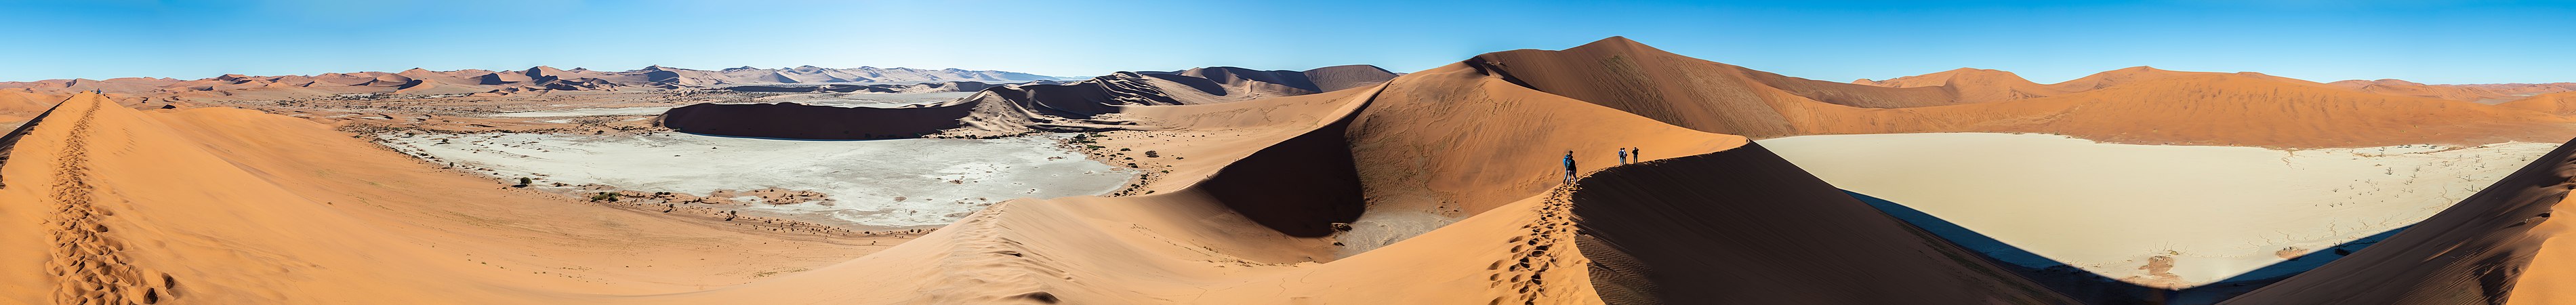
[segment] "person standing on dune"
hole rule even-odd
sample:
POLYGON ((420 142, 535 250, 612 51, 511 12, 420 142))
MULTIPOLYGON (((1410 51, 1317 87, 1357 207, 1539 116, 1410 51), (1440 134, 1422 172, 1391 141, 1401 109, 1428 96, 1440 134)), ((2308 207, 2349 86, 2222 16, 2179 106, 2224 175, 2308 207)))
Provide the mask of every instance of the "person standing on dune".
POLYGON ((1637 162, 1642 162, 1643 158, 1641 148, 1630 148, 1629 150, 1630 158, 1637 162))
POLYGON ((1563 159, 1564 169, 1564 183, 1571 184, 1575 177, 1577 170, 1576 164, 1575 164, 1573 151, 1568 151, 1563 159))
POLYGON ((1630 164, 1629 159, 1629 153, 1627 148, 1620 148, 1617 153, 1619 162, 1622 165, 1630 164))

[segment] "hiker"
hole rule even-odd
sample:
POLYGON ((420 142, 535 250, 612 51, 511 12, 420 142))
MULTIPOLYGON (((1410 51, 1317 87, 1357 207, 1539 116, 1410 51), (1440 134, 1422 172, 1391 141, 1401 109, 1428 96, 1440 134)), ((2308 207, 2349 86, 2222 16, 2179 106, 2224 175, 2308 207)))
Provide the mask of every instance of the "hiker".
POLYGON ((1630 148, 1629 151, 1632 159, 1638 162, 1642 162, 1643 158, 1641 148, 1630 148))
POLYGON ((1562 160, 1565 168, 1564 183, 1571 184, 1574 180, 1577 170, 1576 164, 1574 160, 1574 156, 1573 151, 1568 151, 1562 160))
POLYGON ((1624 165, 1626 164, 1630 164, 1629 159, 1629 153, 1627 148, 1620 148, 1617 153, 1620 164, 1624 165))

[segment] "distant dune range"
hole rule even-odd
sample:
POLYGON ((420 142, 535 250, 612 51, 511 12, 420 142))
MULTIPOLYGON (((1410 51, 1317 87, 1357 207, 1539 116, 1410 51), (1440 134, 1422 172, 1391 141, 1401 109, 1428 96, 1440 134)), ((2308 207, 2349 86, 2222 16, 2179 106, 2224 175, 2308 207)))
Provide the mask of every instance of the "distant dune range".
MULTIPOLYGON (((1954 75, 1943 85, 1898 88, 1800 79, 1675 55, 1617 37, 1563 51, 1509 50, 1405 75, 1341 67, 1294 72, 1220 69, 1118 74, 1068 84, 997 86, 960 101, 917 108, 798 108, 779 104, 673 111, 662 118, 672 128, 744 128, 752 136, 808 138, 917 131, 894 127, 952 122, 965 136, 1062 130, 1092 131, 1100 146, 1163 153, 1135 160, 1164 172, 1127 196, 1018 199, 995 205, 927 235, 877 251, 852 239, 763 232, 756 221, 672 217, 572 202, 442 170, 309 121, 236 109, 133 110, 95 94, 69 95, 33 128, 7 135, 10 156, 0 169, 0 202, 48 204, 46 208, 0 209, 0 295, 13 303, 789 304, 793 303, 1210 304, 1686 304, 1692 303, 2121 304, 2156 300, 2077 300, 1861 203, 1747 139, 1806 134, 1944 131, 2044 132, 2131 143, 2190 143, 2282 147, 2335 147, 2568 138, 2568 119, 2529 109, 2363 92, 2261 75, 2125 70, 2054 85, 1966 88, 2007 83, 1992 76, 1954 75), (934 111, 930 120, 870 125, 899 111, 934 111), (1649 147, 1642 163, 1621 165, 1607 151, 1649 147), (1584 177, 1567 185, 1559 160, 1569 151, 1584 177), (782 120, 777 124, 735 125, 740 120, 782 120)), ((2564 302, 2550 292, 2576 290, 2564 269, 2573 263, 2548 212, 2569 190, 2573 147, 2563 147, 2491 188, 2378 245, 2231 300, 2251 304, 2564 302)))
POLYGON ((672 109, 660 117, 661 125, 681 132, 733 136, 810 139, 879 139, 930 136, 1007 136, 1041 131, 1065 132, 1110 130, 1133 124, 1099 116, 1115 113, 1124 106, 1197 105, 1319 93, 1377 84, 1396 75, 1373 66, 1353 65, 1320 68, 1304 71, 1261 71, 1230 67, 1216 67, 1167 72, 1123 72, 1071 83, 1009 85, 985 88, 969 97, 945 103, 899 108, 833 107, 784 103, 762 104, 699 104, 672 109))
POLYGON ((843 69, 806 66, 776 69, 741 67, 710 71, 654 66, 628 71, 565 70, 542 66, 519 70, 496 71, 473 69, 449 71, 433 71, 417 68, 393 73, 379 72, 327 73, 316 75, 252 76, 233 74, 194 80, 163 78, 119 78, 103 80, 76 79, 17 82, 0 82, 0 89, 18 89, 33 92, 65 93, 96 90, 119 94, 172 94, 178 97, 219 97, 240 95, 273 98, 324 96, 339 94, 376 94, 429 95, 486 93, 497 94, 551 90, 585 90, 715 88, 745 85, 879 83, 926 83, 959 82, 1012 83, 1054 80, 1058 78, 1015 72, 949 69, 938 70, 864 67, 843 69))
MULTIPOLYGON (((2116 143, 2221 145, 2287 148, 2358 147, 2432 143, 2480 144, 2504 141, 2561 142, 2576 134, 2576 121, 2541 112, 2427 98, 2373 94, 2255 73, 2175 72, 2142 67, 2110 71, 2055 85, 2034 86, 1999 72, 1955 71, 1923 79, 1980 80, 1941 86, 1892 88, 1789 78, 1672 54, 1618 37, 1561 51, 1520 50, 1486 54, 1470 61, 1540 90, 1622 110, 1693 129, 1763 138, 1797 135, 1932 132, 2010 132, 2059 134, 2116 143), (2006 92, 2035 95, 2061 91, 2069 93, 2027 98, 1978 102, 1957 99, 1958 92, 2006 92)), ((1890 80, 1907 86, 1914 80, 1890 80)))
POLYGON ((2498 106, 2539 111, 2563 116, 2576 115, 2576 92, 2562 92, 2535 96, 2519 100, 2498 104, 2498 106))

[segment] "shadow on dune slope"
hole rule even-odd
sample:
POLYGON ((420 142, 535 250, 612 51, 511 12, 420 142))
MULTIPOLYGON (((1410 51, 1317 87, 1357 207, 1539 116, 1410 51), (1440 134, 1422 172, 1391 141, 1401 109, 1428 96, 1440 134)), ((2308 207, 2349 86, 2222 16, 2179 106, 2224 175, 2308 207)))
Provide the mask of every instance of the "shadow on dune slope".
POLYGON ((1596 261, 1592 279, 1606 302, 1617 304, 1736 302, 1751 304, 1968 304, 1976 303, 2061 304, 2073 301, 1982 259, 1976 254, 1880 212, 1752 143, 1732 150, 1605 169, 1582 180, 1572 198, 1583 252, 1596 261))
POLYGON ((1184 105, 1210 104, 1319 93, 1382 83, 1396 76, 1369 65, 1327 67, 1304 71, 1262 71, 1229 67, 1211 67, 1169 72, 1122 72, 1073 83, 1004 85, 986 88, 967 98, 920 107, 885 108, 812 106, 789 103, 761 104, 701 104, 671 109, 662 116, 661 125, 685 133, 749 137, 834 140, 915 138, 934 135, 972 137, 1012 136, 1034 132, 1089 132, 1134 128, 1128 121, 1101 117, 1131 106, 1184 105))
MULTIPOLYGON (((2571 176, 2576 176, 2576 145, 2563 145, 2477 194, 2370 247, 2342 259, 2228 300, 2225 304, 2496 304, 2508 302, 2508 296, 2516 293, 2518 283, 2538 281, 2563 282, 2564 273, 2550 274, 2543 278, 2526 277, 2536 258, 2556 249, 2543 248, 2541 244, 2565 231, 2546 227, 2566 225, 2550 223, 2554 208, 2568 197, 2571 176)), ((2522 287, 2543 293, 2566 293, 2566 287, 2522 287)))
MULTIPOLYGON (((1355 112, 1319 128, 1262 149, 1229 165, 1198 185, 1216 199, 1246 218, 1287 235, 1299 237, 1322 237, 1337 233, 1335 226, 1354 222, 1366 208, 1360 178, 1345 134, 1357 116, 1355 112)), ((1368 102, 1364 100, 1358 107, 1365 109, 1368 102)))

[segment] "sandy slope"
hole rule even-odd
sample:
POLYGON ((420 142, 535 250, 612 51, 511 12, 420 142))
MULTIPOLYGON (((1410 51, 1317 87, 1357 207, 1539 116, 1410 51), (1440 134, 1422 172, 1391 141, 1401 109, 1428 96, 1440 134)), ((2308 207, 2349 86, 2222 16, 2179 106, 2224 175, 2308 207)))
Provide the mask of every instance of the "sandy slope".
POLYGON ((2526 109, 2563 116, 2576 115, 2576 92, 2568 92, 2539 95, 2503 103, 2497 105, 2502 107, 2526 109))
MULTIPOLYGON (((1160 164, 1175 169, 1136 196, 1023 199, 998 204, 927 235, 879 251, 864 237, 774 234, 755 223, 667 216, 574 203, 436 169, 304 120, 240 110, 135 111, 91 95, 77 96, 23 137, 0 170, 0 202, 45 204, 43 209, 0 209, 0 255, 1 272, 0 297, 19 304, 71 300, 213 303, 653 304, 769 303, 1254 304, 1590 304, 1632 301, 1802 303, 2068 303, 2065 298, 1842 193, 1731 131, 1763 137, 1816 133, 1965 130, 2045 131, 2126 142, 2214 141, 2240 145, 2322 148, 2564 135, 2565 119, 2518 109, 2362 93, 2252 74, 2108 75, 2086 93, 1967 104, 1939 88, 1893 88, 1797 79, 1663 53, 1616 38, 1572 50, 1497 53, 1363 87, 1290 98, 1252 99, 1197 107, 1150 103, 1055 105, 1167 125, 1123 131, 1102 142, 1152 150, 1202 143, 1172 138, 1225 136, 1160 164), (1561 184, 1558 158, 1568 150, 1594 175, 1573 188, 1561 184), (1656 162, 1614 167, 1610 152, 1623 147, 1649 147, 1656 162)), ((2560 227, 2535 214, 2562 197, 2567 146, 2385 244, 2237 300, 2250 303, 2302 303, 2537 292, 2497 289, 2499 283, 2564 284, 2563 278, 2510 276, 2534 257, 2566 257, 2542 248, 2560 227)), ((375 84, 440 77, 374 74, 315 77, 375 84)), ((681 70, 651 69, 639 77, 682 82, 681 70)), ((531 77, 582 72, 530 70, 531 77)), ((772 79, 823 78, 773 73, 772 79)))
POLYGON ((1574 220, 1582 229, 1582 253, 1598 262, 1590 275, 1606 301, 1627 304, 1747 303, 1752 304, 2066 304, 2075 302, 1978 258, 1975 254, 1895 219, 1854 199, 1756 144, 1736 149, 1607 169, 1579 182, 1583 189, 1572 194, 1574 220))
MULTIPOLYGON (((113 230, 88 230, 85 221, 57 231, 85 233, 63 245, 113 248, 116 257, 47 257, 45 247, 14 247, 0 255, 61 266, 113 261, 116 289, 216 303, 333 302, 514 303, 888 302, 1271 303, 1395 301, 1415 303, 1594 303, 1561 202, 1546 199, 1559 176, 1555 159, 1565 150, 1580 150, 1587 170, 1605 167, 1616 147, 1650 146, 1674 156, 1721 150, 1743 143, 1743 138, 1695 132, 1522 88, 1459 64, 1382 87, 1350 89, 1334 102, 1280 98, 1292 108, 1333 109, 1334 114, 1272 113, 1265 119, 1169 119, 1222 129, 1274 123, 1302 126, 1258 146, 1290 152, 1244 155, 1191 186, 1147 196, 1016 201, 995 206, 930 235, 872 255, 802 272, 783 272, 743 286, 702 274, 723 270, 792 271, 808 257, 864 251, 846 243, 687 225, 714 221, 658 218, 544 199, 472 177, 448 174, 296 119, 225 109, 146 113, 106 106, 97 98, 74 99, 71 116, 83 123, 42 124, 6 167, 9 185, 91 185, 102 195, 55 194, 43 187, 0 188, 0 196, 33 202, 88 198, 104 203, 60 205, 95 212, 113 230), (1412 239, 1350 256, 1333 238, 1300 231, 1336 220, 1370 226, 1372 219, 1318 218, 1260 212, 1262 204, 1312 204, 1261 200, 1261 195, 1317 189, 1342 187, 1343 193, 1318 193, 1384 210, 1444 213, 1457 224, 1395 232, 1412 239), (1292 172, 1340 173, 1350 180, 1294 180, 1292 172), (1333 157, 1301 150, 1340 151, 1348 166, 1311 166, 1333 157), (45 175, 67 164, 87 164, 78 177, 45 175), (164 272, 178 284, 173 288, 152 278, 164 272), (154 248, 118 249, 121 244, 155 244, 154 248), (1458 111, 1477 103, 1491 112, 1458 111), (643 254, 600 249, 661 250, 643 254), (1484 124, 1479 128, 1449 128, 1460 123, 1484 124)), ((84 277, 10 273, 8 289, 34 303, 51 297, 43 292, 84 277)), ((73 214, 8 210, 6 217, 29 220, 73 214)), ((17 238, 0 241, 43 246, 48 240, 17 238)), ((48 228, 12 227, 13 232, 43 232, 48 228)))
POLYGON ((142 299, 147 294, 194 303, 322 303, 403 301, 460 302, 549 299, 561 293, 665 293, 741 283, 771 272, 809 268, 871 251, 867 240, 772 234, 725 224, 669 218, 566 202, 544 195, 509 191, 488 181, 447 173, 304 121, 234 109, 147 113, 116 107, 93 95, 79 95, 18 143, 0 175, 8 184, 0 196, 14 203, 43 203, 51 208, 0 210, 11 234, 0 234, 0 253, 12 270, 49 271, 0 273, 0 295, 20 303, 47 303, 59 295, 86 296, 88 291, 107 291, 92 298, 142 299), (557 287, 547 293, 499 287, 557 287), (698 251, 666 251, 677 246, 698 251))
POLYGON ((1858 80, 1853 83, 1898 88, 1937 87, 1951 91, 1962 102, 1968 103, 2013 100, 2066 94, 2070 92, 2056 87, 2047 86, 2026 80, 2011 72, 1987 69, 1960 68, 1952 70, 1921 75, 1894 78, 1883 81, 1858 80))
POLYGON ((2422 97, 2487 104, 2496 104, 2525 98, 2542 94, 2576 91, 2576 84, 2565 83, 2543 84, 2492 84, 2470 85, 2431 85, 2394 79, 2365 80, 2349 80, 2332 82, 2327 84, 2357 91, 2382 94, 2422 97))
POLYGON ((2491 304, 2499 303, 2550 304, 2564 300, 2572 287, 2564 269, 2537 269, 2544 267, 2565 267, 2569 249, 2548 246, 2565 244, 2566 223, 2554 219, 2556 207, 2567 199, 2571 173, 2576 173, 2575 145, 2564 145, 2457 205, 2354 255, 2226 301, 2230 304, 2491 304))
POLYGON ((1482 55, 1470 63, 1538 90, 1598 104, 1696 130, 1764 138, 1797 135, 1932 132, 2023 132, 2060 134, 2107 142, 2143 144, 2187 144, 2300 148, 2362 147, 2433 143, 2470 145, 2508 141, 2563 142, 2576 128, 2568 119, 2517 109, 2433 99, 2362 93, 2310 82, 2253 73, 2178 72, 2141 67, 2111 71, 2048 86, 2079 93, 2006 101, 1960 104, 1937 93, 1938 87, 1894 88, 1771 77, 1737 67, 1668 53, 1617 37, 1561 51, 1518 50, 1482 55))
POLYGON ((672 109, 657 120, 661 125, 683 132, 718 135, 804 139, 879 139, 936 136, 987 137, 1021 135, 1034 132, 1092 132, 1134 128, 1133 124, 1112 116, 1123 106, 1201 105, 1311 94, 1379 83, 1395 76, 1365 65, 1325 67, 1306 71, 1260 71, 1229 67, 1211 67, 1172 72, 1122 72, 1067 84, 1026 84, 987 88, 967 97, 938 104, 889 108, 816 106, 790 103, 760 104, 700 104, 672 109))

